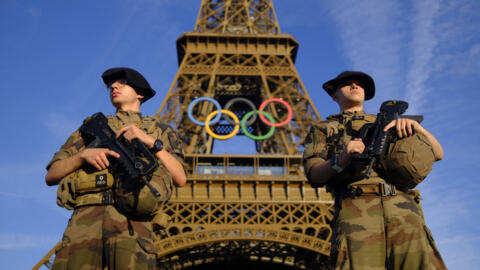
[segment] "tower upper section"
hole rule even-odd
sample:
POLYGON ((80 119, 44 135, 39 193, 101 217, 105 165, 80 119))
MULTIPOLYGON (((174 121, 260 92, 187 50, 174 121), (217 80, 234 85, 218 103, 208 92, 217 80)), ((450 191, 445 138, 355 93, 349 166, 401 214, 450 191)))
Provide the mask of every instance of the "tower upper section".
POLYGON ((194 31, 199 33, 246 34, 280 34, 280 30, 274 9, 273 4, 271 0, 203 0, 199 12, 194 31))

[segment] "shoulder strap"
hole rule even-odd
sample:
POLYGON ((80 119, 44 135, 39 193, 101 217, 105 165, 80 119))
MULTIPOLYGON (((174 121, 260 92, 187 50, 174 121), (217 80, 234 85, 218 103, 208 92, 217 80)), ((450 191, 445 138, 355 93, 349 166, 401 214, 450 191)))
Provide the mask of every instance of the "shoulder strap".
POLYGON ((316 128, 317 128, 323 132, 327 137, 327 138, 335 135, 342 132, 345 128, 343 124, 341 123, 339 119, 333 117, 331 118, 327 118, 327 120, 319 122, 316 126, 316 128))
POLYGON ((375 122, 376 118, 376 115, 370 114, 365 114, 365 119, 370 122, 375 122))
POLYGON ((148 133, 152 133, 153 132, 155 127, 155 122, 156 124, 157 120, 155 117, 151 116, 146 116, 141 119, 141 123, 138 127, 148 133))

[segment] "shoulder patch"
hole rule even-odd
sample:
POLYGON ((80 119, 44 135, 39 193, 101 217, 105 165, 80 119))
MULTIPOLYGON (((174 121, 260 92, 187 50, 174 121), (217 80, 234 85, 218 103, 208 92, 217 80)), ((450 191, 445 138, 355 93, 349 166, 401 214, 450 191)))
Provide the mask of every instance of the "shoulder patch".
POLYGON ((155 125, 154 124, 156 120, 154 117, 150 116, 144 116, 146 117, 142 117, 141 122, 140 128, 149 133, 153 132, 154 129, 153 129, 155 125))

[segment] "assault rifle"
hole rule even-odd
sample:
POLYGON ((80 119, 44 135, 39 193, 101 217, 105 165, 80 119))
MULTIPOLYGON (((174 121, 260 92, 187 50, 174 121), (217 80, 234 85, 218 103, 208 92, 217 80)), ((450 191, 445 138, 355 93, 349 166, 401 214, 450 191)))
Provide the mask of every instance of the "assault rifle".
POLYGON ((406 118, 414 120, 420 123, 423 121, 423 115, 400 116, 408 109, 408 102, 397 100, 384 101, 381 106, 375 122, 366 124, 360 129, 359 136, 365 145, 365 149, 363 153, 358 155, 353 156, 353 160, 364 164, 368 164, 366 173, 364 175, 364 179, 368 179, 370 177, 371 171, 376 162, 379 162, 383 160, 389 147, 389 145, 397 140, 396 128, 392 128, 384 132, 384 129, 390 122, 399 118, 406 118))
POLYGON ((122 180, 132 185, 139 181, 147 186, 157 198, 160 194, 149 182, 150 177, 159 166, 157 160, 141 141, 135 139, 130 143, 122 135, 117 139, 115 133, 108 124, 108 119, 100 112, 95 114, 85 123, 80 128, 81 134, 86 143, 86 148, 107 148, 119 154, 121 157, 111 159, 112 167, 113 171, 122 173, 122 180))

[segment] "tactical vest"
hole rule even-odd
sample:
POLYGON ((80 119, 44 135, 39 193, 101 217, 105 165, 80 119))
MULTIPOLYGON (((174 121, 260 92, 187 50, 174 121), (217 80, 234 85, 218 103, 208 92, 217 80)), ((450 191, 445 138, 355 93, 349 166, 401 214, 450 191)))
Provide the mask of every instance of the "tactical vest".
MULTIPOLYGON (((334 155, 343 153, 348 143, 354 138, 358 137, 360 129, 366 124, 375 122, 376 116, 369 114, 363 114, 359 115, 355 114, 351 116, 345 116, 342 114, 328 116, 326 121, 321 122, 318 128, 322 130, 326 136, 326 142, 327 160, 332 158, 334 155)), ((353 182, 360 183, 380 183, 385 181, 381 172, 381 168, 375 167, 371 175, 370 179, 363 179, 363 176, 366 170, 366 164, 354 162, 353 160, 350 165, 346 167, 343 171, 333 176, 327 185, 330 186, 345 186, 353 182)))
MULTIPOLYGON (((149 188, 145 186, 140 186, 138 190, 124 190, 120 183, 120 179, 115 179, 114 174, 107 169, 99 171, 89 166, 84 166, 63 178, 57 191, 57 204, 70 210, 78 207, 90 205, 107 205, 114 204, 127 215, 140 219, 148 219, 155 211, 159 203, 167 201, 170 197, 173 188, 171 175, 159 159, 159 168, 153 173, 150 183, 162 195, 158 198, 151 193, 149 188)), ((156 130, 156 120, 152 117, 148 116, 141 119, 140 128, 151 136, 156 130)), ((123 127, 115 116, 107 116, 109 125, 116 133, 123 127)), ((80 150, 84 150, 83 146, 80 150)))
MULTIPOLYGON (((390 145, 385 158, 382 162, 376 164, 370 178, 376 178, 375 182, 382 182, 386 181, 393 184, 398 188, 403 189, 411 189, 424 180, 431 170, 434 162, 434 156, 431 144, 426 137, 417 133, 414 135, 401 139, 390 145)), ((345 117, 340 114, 327 117, 327 121, 321 122, 318 128, 327 135, 326 142, 327 160, 331 158, 336 154, 342 154, 345 147, 352 138, 358 137, 360 129, 366 124, 375 122, 376 115, 367 114, 360 116, 345 117)), ((340 173, 334 176, 329 182, 338 185, 347 185, 352 182, 361 183, 368 182, 367 179, 362 180, 365 170, 365 164, 353 162, 340 173)))

